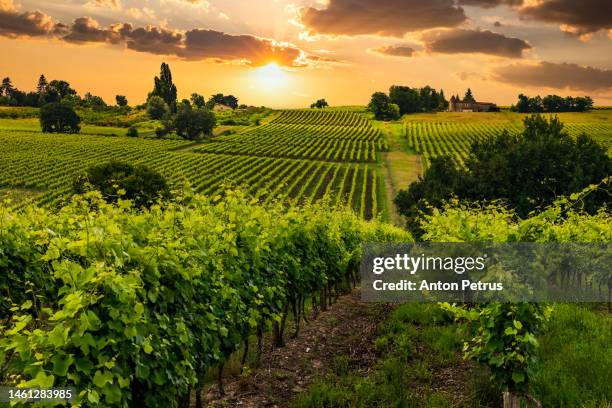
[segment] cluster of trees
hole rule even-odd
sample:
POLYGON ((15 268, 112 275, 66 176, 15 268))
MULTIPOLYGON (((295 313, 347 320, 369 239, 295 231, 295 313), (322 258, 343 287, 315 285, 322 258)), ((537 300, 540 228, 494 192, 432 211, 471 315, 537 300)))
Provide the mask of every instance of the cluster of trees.
POLYGON ((318 100, 310 105, 311 110, 312 109, 316 108, 318 109, 322 109, 329 106, 328 102, 324 99, 318 99, 318 100))
MULTIPOLYGON (((0 88, 0 105, 5 106, 18 106, 41 107, 49 103, 63 102, 74 107, 87 107, 95 109, 106 108, 108 107, 107 103, 101 97, 93 95, 87 91, 81 98, 67 81, 59 80, 48 81, 44 74, 39 76, 35 91, 25 92, 18 89, 14 86, 10 77, 5 77, 2 81, 0 88)), ((116 95, 116 105, 120 107, 128 106, 128 101, 126 97, 122 95, 116 95)))
MULTIPOLYGON (((457 169, 449 156, 443 156, 433 159, 430 166, 422 177, 407 188, 399 192, 394 201, 400 213, 408 218, 408 228, 417 236, 422 235, 421 224, 422 214, 432 214, 433 208, 442 208, 445 202, 454 197, 470 201, 491 201, 500 200, 514 210, 519 217, 524 217, 549 205, 561 196, 567 196, 580 191, 590 185, 599 183, 612 173, 612 159, 608 156, 605 148, 585 134, 573 139, 563 128, 563 124, 556 118, 547 119, 539 115, 533 115, 524 119, 524 132, 519 135, 510 135, 508 131, 472 144, 470 155, 465 163, 466 169, 457 169)), ((583 206, 586 211, 593 212, 607 203, 612 191, 601 190, 589 195, 583 206)))
POLYGON ((377 92, 373 94, 368 108, 375 114, 375 118, 379 120, 391 120, 396 119, 405 114, 410 113, 440 111, 448 109, 448 102, 445 97, 443 90, 437 91, 428 85, 422 88, 414 88, 394 85, 390 87, 388 95, 382 92, 377 92))
POLYGON ((208 103, 203 96, 196 93, 191 94, 191 99, 184 99, 178 103, 177 98, 177 88, 173 82, 171 70, 168 64, 162 63, 159 77, 154 77, 154 89, 149 95, 146 107, 148 115, 153 119, 162 121, 163 126, 156 130, 156 134, 161 137, 173 131, 183 138, 190 140, 198 140, 204 137, 211 136, 216 123, 216 119, 212 109, 216 103, 230 104, 238 108, 238 99, 232 95, 226 96, 222 94, 213 95, 208 103))
POLYGON ((548 95, 543 98, 539 96, 530 97, 520 93, 517 104, 512 106, 512 110, 524 113, 537 113, 548 112, 552 113, 565 112, 584 112, 593 109, 593 100, 589 96, 581 97, 570 97, 572 96, 563 97, 556 95, 548 95))

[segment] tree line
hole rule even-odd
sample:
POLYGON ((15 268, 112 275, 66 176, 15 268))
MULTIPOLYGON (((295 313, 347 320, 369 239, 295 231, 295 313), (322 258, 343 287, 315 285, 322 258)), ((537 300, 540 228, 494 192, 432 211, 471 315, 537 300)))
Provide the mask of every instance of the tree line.
MULTIPOLYGON (((145 109, 150 119, 161 120, 161 126, 156 129, 156 136, 161 137, 173 132, 186 139, 197 140, 211 135, 216 122, 213 110, 218 104, 233 109, 248 107, 240 104, 237 96, 218 93, 213 95, 208 99, 197 93, 191 94, 191 98, 179 101, 177 88, 173 81, 169 65, 162 62, 159 76, 155 76, 153 89, 148 95, 146 103, 134 108, 145 109)), ((122 112, 131 110, 125 95, 115 95, 116 107, 111 107, 100 97, 87 92, 81 98, 67 81, 61 80, 48 81, 43 73, 39 78, 35 91, 25 92, 16 88, 9 77, 4 78, 0 87, 0 105, 40 107, 39 115, 42 131, 53 133, 79 133, 81 120, 75 108, 90 108, 94 110, 118 109, 122 112)), ((132 127, 127 132, 128 136, 139 136, 136 128, 132 127)))
POLYGON ((408 113, 443 111, 447 109, 449 104, 445 97, 442 89, 438 91, 430 86, 426 86, 422 88, 414 88, 403 86, 394 85, 389 88, 389 93, 379 92, 374 93, 368 106, 369 110, 374 113, 375 119, 380 120, 394 120, 408 113))
POLYGON ((530 97, 520 93, 517 104, 512 106, 511 110, 523 113, 549 113, 572 112, 584 112, 593 109, 593 100, 590 96, 578 97, 570 97, 572 96, 563 97, 556 95, 548 95, 542 98, 541 96, 530 97))

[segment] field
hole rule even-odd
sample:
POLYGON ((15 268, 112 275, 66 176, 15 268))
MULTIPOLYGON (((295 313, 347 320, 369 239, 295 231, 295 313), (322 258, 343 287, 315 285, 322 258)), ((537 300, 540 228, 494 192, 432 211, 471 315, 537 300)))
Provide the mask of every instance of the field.
POLYGON ((125 134, 125 129, 86 125, 81 135, 50 135, 40 133, 36 119, 0 119, 0 142, 5 160, 0 163, 0 195, 11 195, 32 200, 39 204, 51 206, 60 202, 70 194, 71 184, 75 176, 92 165, 111 160, 122 160, 152 167, 174 182, 188 185, 198 192, 214 194, 226 183, 242 186, 251 193, 259 193, 266 202, 283 195, 300 203, 314 202, 328 194, 335 203, 347 203, 367 219, 378 213, 377 192, 379 182, 376 169, 377 153, 386 147, 381 134, 359 115, 347 112, 318 112, 309 111, 282 111, 272 122, 256 127, 250 127, 245 132, 213 138, 212 142, 200 144, 177 140, 164 140, 107 136, 125 134))
MULTIPOLYGON (((432 158, 444 154, 452 155, 458 166, 462 166, 468 155, 471 143, 479 139, 499 134, 504 130, 514 133, 521 132, 523 114, 508 112, 498 113, 446 113, 409 115, 404 118, 404 133, 410 148, 416 153, 422 156, 424 165, 427 166, 432 158)), ((589 135, 612 151, 612 110, 584 113, 565 113, 557 115, 571 136, 576 136, 585 133, 589 135)))

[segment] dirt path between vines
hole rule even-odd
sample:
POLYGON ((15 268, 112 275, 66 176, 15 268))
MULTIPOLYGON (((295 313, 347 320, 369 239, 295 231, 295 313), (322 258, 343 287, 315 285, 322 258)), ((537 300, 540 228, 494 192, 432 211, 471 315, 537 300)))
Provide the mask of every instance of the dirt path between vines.
POLYGON ((352 367, 362 374, 367 375, 377 361, 373 345, 378 324, 387 317, 390 309, 387 305, 361 302, 358 290, 351 294, 343 296, 325 312, 320 313, 319 317, 304 327, 297 339, 287 339, 285 347, 271 350, 267 341, 260 368, 252 370, 248 376, 231 380, 226 378, 225 388, 226 396, 220 399, 216 385, 207 392, 204 405, 209 407, 280 408, 289 407, 291 401, 299 394, 306 392, 318 375, 322 375, 333 366, 335 358, 342 356, 348 359, 352 367))

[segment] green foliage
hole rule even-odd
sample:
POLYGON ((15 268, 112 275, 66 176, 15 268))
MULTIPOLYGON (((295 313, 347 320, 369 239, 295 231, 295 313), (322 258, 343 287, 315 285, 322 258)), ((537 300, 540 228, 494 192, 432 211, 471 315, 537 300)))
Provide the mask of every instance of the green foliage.
POLYGON ((40 123, 43 132, 54 133, 77 133, 81 130, 80 125, 81 120, 72 107, 65 103, 59 102, 44 104, 40 109, 40 123))
POLYGON ((402 86, 392 85, 389 91, 389 98, 391 103, 397 104, 401 115, 418 112, 430 112, 442 109, 447 106, 447 102, 444 97, 443 91, 438 92, 429 86, 421 88, 413 88, 402 86))
POLYGON ((171 71, 169 65, 163 62, 161 65, 159 77, 154 77, 154 89, 149 95, 149 100, 154 96, 160 97, 166 104, 171 113, 175 113, 177 108, 177 89, 173 82, 171 71))
MULTIPOLYGON (((603 210, 592 216, 575 209, 598 186, 592 186, 569 199, 560 199, 541 213, 524 220, 517 219, 512 211, 498 205, 472 206, 455 202, 446 204, 442 211, 435 209, 431 215, 425 217, 423 239, 436 242, 492 241, 499 242, 612 242, 612 219, 603 210)), ((543 324, 549 312, 548 308, 541 304, 520 303, 514 304, 489 303, 469 309, 446 305, 446 309, 455 313, 458 319, 470 322, 472 337, 465 347, 467 357, 489 367, 493 379, 504 388, 519 393, 529 392, 531 384, 544 373, 534 374, 535 368, 547 362, 537 360, 539 343, 536 336, 543 330, 543 324)), ((588 280, 594 284, 610 284, 608 272, 589 271, 588 280)))
POLYGON ((549 95, 543 98, 539 96, 533 97, 529 97, 523 94, 519 94, 516 106, 512 106, 513 110, 523 113, 536 113, 547 112, 551 113, 568 112, 584 112, 593 109, 593 101, 589 96, 581 97, 573 97, 569 96, 564 98, 557 95, 549 95))
POLYGON ((130 126, 127 131, 126 135, 129 137, 138 137, 138 130, 136 127, 132 126, 130 126))
POLYGON ((400 118, 400 113, 399 108, 396 104, 392 103, 389 97, 385 93, 381 92, 377 92, 372 95, 372 97, 368 107, 369 110, 374 113, 375 119, 380 120, 396 120, 400 118))
POLYGON ((310 296, 318 292, 323 285, 334 284, 345 277, 354 260, 360 257, 361 241, 406 241, 411 239, 404 231, 377 223, 362 222, 351 212, 331 210, 324 206, 311 206, 301 209, 276 206, 267 208, 237 192, 226 191, 223 199, 216 197, 214 202, 202 196, 195 196, 136 212, 130 202, 119 201, 117 206, 108 205, 96 194, 76 198, 72 203, 55 213, 29 208, 16 212, 0 212, 2 233, 17 241, 20 248, 37 248, 37 255, 26 261, 29 268, 41 268, 53 280, 45 286, 56 296, 41 298, 40 315, 35 314, 28 303, 23 304, 0 330, 0 359, 3 383, 36 386, 73 386, 79 391, 78 402, 104 407, 141 405, 152 407, 172 407, 193 388, 199 386, 205 371, 225 361, 258 326, 265 326, 278 319, 284 303, 291 294, 310 296), (28 230, 29 234, 21 234, 20 228, 28 230))
POLYGON ((468 309, 454 306, 448 304, 444 305, 448 310, 453 312, 461 320, 466 320, 473 331, 471 340, 464 345, 465 356, 488 367, 491 372, 491 380, 505 390, 524 393, 528 392, 533 373, 532 368, 536 361, 536 350, 539 344, 537 338, 548 312, 546 307, 541 304, 519 303, 515 304, 505 303, 493 303, 468 309))
POLYGON ((581 406, 604 407, 612 405, 612 391, 608 379, 612 377, 612 353, 610 353, 610 345, 612 341, 612 317, 608 314, 589 310, 582 305, 556 304, 540 338, 539 358, 537 364, 533 367, 532 386, 533 392, 545 407, 576 407, 581 406))
MULTIPOLYGON (((573 194, 592 184, 599 183, 612 172, 612 161, 603 147, 585 135, 573 138, 563 130, 563 124, 556 118, 547 119, 537 114, 524 119, 524 131, 518 136, 506 131, 497 136, 475 141, 471 147, 471 153, 465 163, 466 171, 453 169, 453 162, 448 158, 434 159, 422 178, 410 185, 408 189, 400 192, 395 200, 400 213, 408 217, 411 230, 419 234, 418 217, 421 212, 431 213, 425 208, 429 205, 439 208, 443 201, 455 196, 465 200, 503 200, 523 218, 534 210, 540 211, 559 197, 573 194)), ((609 201, 610 184, 602 184, 601 191, 593 191, 583 202, 585 210, 594 212, 609 201)))
POLYGON ((150 97, 147 103, 147 113, 151 119, 160 120, 166 118, 169 113, 170 113, 170 109, 168 105, 161 97, 155 95, 150 97))
POLYGON ((173 120, 173 127, 178 135, 188 140, 199 140, 203 137, 210 137, 216 123, 216 119, 214 113, 205 108, 192 108, 190 104, 182 104, 178 107, 178 111, 173 120))
POLYGON ((318 100, 310 105, 310 108, 313 109, 313 108, 322 109, 329 106, 329 105, 325 99, 318 99, 318 100))
POLYGON ((238 98, 233 95, 226 95, 219 93, 211 96, 207 102, 206 107, 211 110, 217 105, 225 105, 233 109, 237 109, 239 105, 238 104, 238 98))
POLYGON ((191 98, 191 102, 195 107, 200 108, 205 108, 206 106, 206 102, 205 97, 201 95, 196 93, 192 93, 191 98))
POLYGON ((465 171, 456 168, 452 159, 448 156, 441 156, 433 159, 429 167, 423 176, 419 176, 418 181, 411 183, 408 189, 399 191, 397 195, 394 199, 394 203, 398 209, 399 213, 403 215, 407 218, 408 228, 416 237, 420 237, 423 232, 420 226, 420 219, 423 214, 431 214, 431 207, 438 208, 451 198, 465 190, 466 176, 465 171))
POLYGON ((52 80, 46 87, 44 91, 40 96, 40 105, 43 106, 44 104, 63 101, 65 98, 74 97, 78 98, 76 90, 73 89, 68 82, 61 80, 52 80))
POLYGON ((116 95, 115 99, 116 101, 116 105, 120 107, 128 106, 128 101, 126 96, 122 95, 116 95))
POLYGON ((136 207, 149 207, 157 201, 169 197, 169 188, 165 179, 158 173, 142 165, 134 166, 130 164, 115 161, 95 166, 88 169, 86 173, 77 177, 73 184, 74 193, 82 194, 93 188, 101 192, 105 200, 109 203, 116 202, 119 198, 132 200, 136 207))
POLYGON ((476 101, 474 97, 470 88, 468 88, 466 92, 463 100, 466 102, 470 102, 475 103, 476 101))

